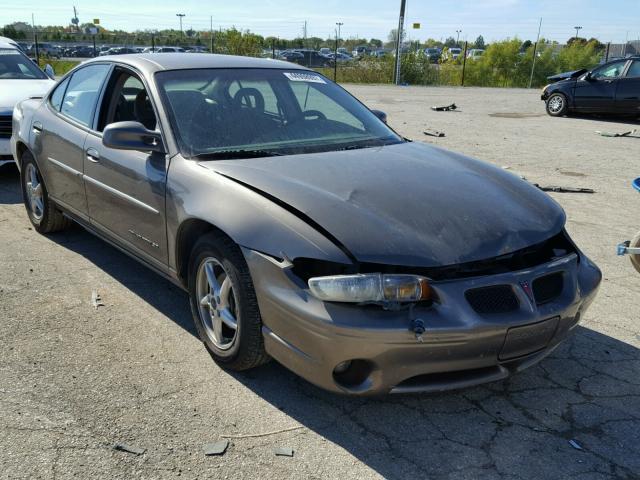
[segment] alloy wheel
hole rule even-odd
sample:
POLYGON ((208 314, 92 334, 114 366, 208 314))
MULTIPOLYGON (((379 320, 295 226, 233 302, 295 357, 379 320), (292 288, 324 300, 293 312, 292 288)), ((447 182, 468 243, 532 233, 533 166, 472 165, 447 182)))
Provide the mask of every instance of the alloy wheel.
POLYGON ((564 99, 559 95, 557 95, 552 97, 549 101, 549 110, 553 113, 558 113, 563 110, 564 104, 564 99))
POLYGON ((196 281, 196 293, 198 301, 199 316, 206 333, 213 344, 221 350, 227 350, 232 347, 237 337, 238 330, 237 313, 237 302, 235 296, 233 281, 221 262, 210 256, 199 265, 196 281))
POLYGON ((33 218, 38 222, 42 219, 44 212, 44 204, 43 189, 40 175, 36 167, 33 163, 27 163, 25 178, 26 180, 26 192, 28 205, 31 211, 33 218))

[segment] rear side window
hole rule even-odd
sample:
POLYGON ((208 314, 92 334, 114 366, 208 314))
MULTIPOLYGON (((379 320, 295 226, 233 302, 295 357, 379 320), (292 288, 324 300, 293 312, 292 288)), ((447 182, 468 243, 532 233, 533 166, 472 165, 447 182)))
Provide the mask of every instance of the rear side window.
POLYGON ((640 61, 635 60, 631 65, 626 75, 627 78, 640 78, 640 61))
POLYGON ((95 108, 100 89, 109 71, 110 66, 105 64, 98 64, 85 67, 75 72, 71 78, 65 93, 60 112, 86 126, 90 126, 95 108))
POLYGON ((50 98, 50 102, 52 106, 56 111, 60 111, 62 103, 67 86, 69 82, 70 77, 68 77, 58 85, 55 89, 50 98))

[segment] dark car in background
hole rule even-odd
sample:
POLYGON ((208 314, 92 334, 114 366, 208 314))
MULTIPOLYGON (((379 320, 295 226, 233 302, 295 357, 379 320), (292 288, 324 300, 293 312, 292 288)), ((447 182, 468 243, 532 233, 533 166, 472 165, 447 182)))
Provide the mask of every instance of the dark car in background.
POLYGON ((633 56, 627 58, 614 60, 590 70, 580 70, 559 74, 548 78, 554 82, 544 87, 541 98, 545 102, 547 113, 552 116, 563 116, 572 112, 581 113, 626 114, 640 116, 640 56, 633 56))
POLYGON ((438 63, 441 57, 442 53, 441 49, 437 48, 426 48, 424 51, 425 56, 426 56, 430 63, 438 63))

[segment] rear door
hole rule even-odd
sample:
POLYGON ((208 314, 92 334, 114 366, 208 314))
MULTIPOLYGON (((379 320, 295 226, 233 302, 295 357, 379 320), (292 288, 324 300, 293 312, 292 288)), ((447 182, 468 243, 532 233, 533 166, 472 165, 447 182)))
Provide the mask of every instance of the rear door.
POLYGON ((590 75, 584 75, 577 80, 574 93, 574 108, 579 111, 588 112, 601 112, 606 113, 615 111, 615 103, 618 80, 624 71, 627 61, 622 59, 621 61, 613 62, 593 70, 590 75))
POLYGON ((35 117, 32 126, 34 150, 40 169, 44 176, 49 194, 62 206, 79 216, 86 217, 87 207, 83 176, 83 152, 86 136, 92 124, 98 97, 111 66, 107 64, 92 64, 77 70, 57 86, 35 117))
POLYGON ((148 90, 138 74, 131 70, 118 66, 113 71, 101 103, 97 126, 86 138, 84 157, 85 180, 90 220, 93 225, 107 234, 157 268, 164 269, 167 263, 166 226, 165 221, 165 193, 167 164, 166 155, 162 153, 112 149, 102 145, 102 132, 108 124, 123 121, 138 121, 151 131, 158 128, 156 111, 148 95, 148 90))
POLYGON ((623 77, 618 80, 618 85, 616 93, 616 111, 623 113, 634 113, 640 116, 640 60, 633 60, 628 67, 623 77))

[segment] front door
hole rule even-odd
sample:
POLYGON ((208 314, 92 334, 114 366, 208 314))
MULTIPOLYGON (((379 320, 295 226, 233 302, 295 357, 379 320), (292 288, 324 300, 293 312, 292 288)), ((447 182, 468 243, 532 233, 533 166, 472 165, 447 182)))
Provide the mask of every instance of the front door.
POLYGON ((57 86, 45 104, 38 110, 32 125, 33 144, 39 167, 46 181, 49 193, 62 206, 82 217, 86 217, 87 207, 83 177, 83 150, 87 133, 91 127, 98 97, 104 81, 110 68, 108 64, 97 64, 81 68, 57 86))
POLYGON ((635 60, 631 62, 624 76, 618 80, 618 85, 616 93, 616 111, 623 113, 630 113, 640 115, 640 60, 635 60))
POLYGON ((584 75, 577 80, 575 88, 574 99, 574 108, 579 111, 588 112, 606 112, 613 113, 615 109, 615 102, 618 79, 622 74, 626 64, 626 59, 608 64, 593 70, 590 75, 584 75))
POLYGON ((161 153, 111 149, 103 145, 101 131, 109 124, 121 121, 138 121, 151 130, 156 130, 156 115, 144 85, 136 73, 116 66, 108 83, 99 115, 97 131, 89 134, 85 143, 84 171, 90 222, 116 239, 130 250, 138 254, 160 269, 167 264, 166 224, 165 217, 166 155, 161 153))

